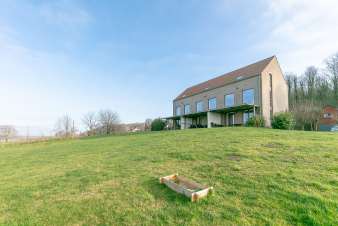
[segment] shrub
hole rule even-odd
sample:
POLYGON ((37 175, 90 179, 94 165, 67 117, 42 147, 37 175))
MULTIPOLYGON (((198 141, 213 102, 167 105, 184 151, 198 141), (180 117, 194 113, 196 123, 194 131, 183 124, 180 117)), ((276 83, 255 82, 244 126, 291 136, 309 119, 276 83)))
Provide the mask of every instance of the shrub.
POLYGON ((257 115, 255 116, 254 116, 248 119, 247 123, 246 121, 246 126, 251 127, 264 127, 265 125, 265 121, 264 117, 257 115))
POLYGON ((280 129, 289 130, 294 128, 295 122, 294 118, 292 114, 288 112, 282 112, 284 113, 279 113, 273 116, 272 123, 271 122, 272 128, 276 129, 280 129))
POLYGON ((158 118, 158 119, 153 120, 151 124, 151 131, 159 131, 164 130, 164 129, 166 125, 166 124, 162 119, 158 118))

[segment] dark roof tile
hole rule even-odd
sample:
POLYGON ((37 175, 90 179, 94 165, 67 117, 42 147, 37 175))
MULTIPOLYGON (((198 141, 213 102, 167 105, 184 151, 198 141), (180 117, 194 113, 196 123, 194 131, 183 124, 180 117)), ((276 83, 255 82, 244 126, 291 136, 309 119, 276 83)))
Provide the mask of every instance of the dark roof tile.
POLYGON ((207 81, 194 86, 188 88, 177 97, 174 99, 177 100, 187 97, 192 96, 205 91, 214 89, 236 81, 238 78, 242 79, 261 74, 262 72, 275 56, 273 56, 268 58, 249 65, 231 72, 225 74, 207 81))

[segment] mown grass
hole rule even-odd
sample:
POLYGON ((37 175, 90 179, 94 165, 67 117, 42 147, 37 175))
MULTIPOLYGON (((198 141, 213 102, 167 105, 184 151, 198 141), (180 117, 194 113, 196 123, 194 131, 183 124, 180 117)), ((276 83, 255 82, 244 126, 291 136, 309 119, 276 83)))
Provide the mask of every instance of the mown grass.
POLYGON ((176 131, 63 141, 52 141, 30 144, 0 145, 0 224, 9 225, 338 225, 338 134, 271 130, 267 129, 235 128, 219 128, 176 131), (197 203, 193 203, 158 183, 158 177, 176 172, 215 188, 214 195, 197 203))

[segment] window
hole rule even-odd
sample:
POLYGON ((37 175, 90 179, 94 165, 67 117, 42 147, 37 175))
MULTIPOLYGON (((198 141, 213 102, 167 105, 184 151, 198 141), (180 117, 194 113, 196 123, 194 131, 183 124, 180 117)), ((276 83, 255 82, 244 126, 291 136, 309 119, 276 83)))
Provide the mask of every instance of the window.
POLYGON ((176 116, 180 116, 181 114, 181 107, 177 107, 176 110, 176 116))
POLYGON ((186 104, 185 106, 184 104, 184 114, 190 114, 190 104, 186 104))
POLYGON ((252 116, 253 118, 253 112, 244 112, 243 115, 243 124, 246 124, 249 118, 250 119, 252 116))
POLYGON ((203 110, 203 101, 200 101, 196 103, 196 112, 203 112, 204 108, 203 110))
POLYGON ((323 117, 326 118, 332 118, 332 114, 330 113, 324 113, 323 117))
POLYGON ((216 98, 212 98, 208 100, 210 101, 208 103, 209 105, 208 104, 209 109, 209 110, 213 110, 217 108, 217 102, 216 98))
POLYGON ((247 89, 249 90, 244 90, 243 93, 243 104, 247 104, 252 105, 254 104, 254 89, 247 89))
POLYGON ((235 103, 234 98, 234 94, 229 94, 225 96, 225 107, 230 107, 234 106, 234 101, 235 103))
POLYGON ((269 92, 270 98, 270 120, 272 120, 273 116, 273 89, 272 78, 272 74, 269 74, 270 86, 270 94, 269 92))

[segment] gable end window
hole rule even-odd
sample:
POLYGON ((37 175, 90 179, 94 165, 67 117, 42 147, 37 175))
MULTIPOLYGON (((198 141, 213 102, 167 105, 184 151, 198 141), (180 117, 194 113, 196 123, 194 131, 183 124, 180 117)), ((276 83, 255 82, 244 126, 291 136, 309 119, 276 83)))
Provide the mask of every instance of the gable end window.
POLYGON ((333 118, 331 113, 324 113, 324 116, 322 117, 327 118, 333 118))

